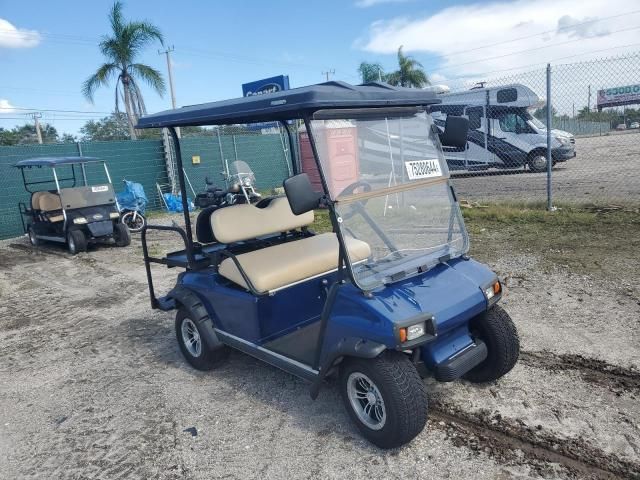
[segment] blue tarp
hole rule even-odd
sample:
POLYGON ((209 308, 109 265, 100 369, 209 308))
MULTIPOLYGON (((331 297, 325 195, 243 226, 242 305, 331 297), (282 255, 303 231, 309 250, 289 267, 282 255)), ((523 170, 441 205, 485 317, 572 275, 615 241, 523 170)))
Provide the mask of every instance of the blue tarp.
POLYGON ((137 211, 144 214, 148 200, 146 196, 142 185, 131 181, 125 180, 125 190, 116 195, 117 201, 121 209, 128 210, 137 211))
MULTIPOLYGON (((163 196, 166 204, 170 212, 183 212, 181 196, 169 193, 164 193, 163 196)), ((189 211, 194 211, 195 207, 191 199, 187 198, 189 211)))

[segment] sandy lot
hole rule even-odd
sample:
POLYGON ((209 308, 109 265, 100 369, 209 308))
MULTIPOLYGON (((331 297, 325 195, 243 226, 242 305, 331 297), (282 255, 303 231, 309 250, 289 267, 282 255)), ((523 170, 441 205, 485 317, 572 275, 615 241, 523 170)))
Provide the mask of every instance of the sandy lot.
MULTIPOLYGON (((551 269, 536 252, 509 253, 508 239, 497 237, 479 239, 479 244, 503 242, 501 254, 482 256, 506 281, 504 305, 516 322, 522 341, 521 360, 513 371, 495 384, 481 387, 462 382, 441 385, 428 380, 430 407, 428 427, 410 445, 394 451, 381 451, 365 442, 348 420, 334 385, 329 384, 314 403, 309 397, 306 383, 237 352, 219 369, 204 374, 191 369, 181 356, 174 337, 173 315, 150 310, 138 239, 127 249, 101 247, 73 258, 57 247, 32 249, 23 238, 0 242, 0 478, 196 478, 316 478, 472 478, 476 479, 583 478, 640 478, 640 297, 636 258, 613 283, 597 273, 584 273, 558 264, 551 269)), ((178 271, 158 267, 154 271, 159 284, 168 287, 178 271)))
MULTIPOLYGON (((552 191, 555 203, 638 203, 640 195, 640 135, 637 131, 619 135, 613 134, 607 136, 576 138, 577 157, 556 165, 552 172, 552 191)), ((463 173, 452 173, 453 183, 460 197, 472 201, 546 201, 546 173, 531 173, 527 171, 501 171, 492 169, 485 172, 463 173)))

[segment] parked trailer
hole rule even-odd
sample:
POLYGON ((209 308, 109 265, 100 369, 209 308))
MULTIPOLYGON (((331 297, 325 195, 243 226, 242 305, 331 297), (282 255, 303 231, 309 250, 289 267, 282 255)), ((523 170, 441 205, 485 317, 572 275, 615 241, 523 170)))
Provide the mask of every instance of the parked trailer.
MULTIPOLYGON (((445 93, 438 96, 443 102, 430 108, 435 122, 441 130, 448 115, 463 116, 469 118, 469 130, 467 146, 460 148, 445 147, 445 156, 450 169, 455 170, 481 170, 491 168, 528 168, 535 172, 545 171, 547 167, 546 151, 547 147, 547 132, 545 124, 531 115, 531 111, 546 105, 531 88, 521 84, 513 84, 505 86, 488 88, 474 88, 465 92, 445 93)), ((570 132, 552 129, 552 163, 567 161, 575 156, 575 138, 570 132)))

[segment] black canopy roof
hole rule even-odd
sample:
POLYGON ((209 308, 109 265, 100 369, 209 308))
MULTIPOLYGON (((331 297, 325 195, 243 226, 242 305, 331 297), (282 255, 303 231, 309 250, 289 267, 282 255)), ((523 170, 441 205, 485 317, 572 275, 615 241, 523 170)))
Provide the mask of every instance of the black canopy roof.
POLYGON ((137 128, 152 128, 174 126, 192 126, 266 122, 302 118, 303 114, 312 112, 319 109, 344 108, 413 106, 440 103, 435 93, 426 90, 391 86, 387 84, 375 82, 356 86, 343 82, 332 81, 320 84, 272 93, 189 106, 145 116, 139 119, 137 128))
POLYGON ((94 157, 87 157, 77 156, 75 157, 40 157, 22 160, 16 163, 15 166, 20 168, 32 166, 45 166, 54 167, 59 165, 98 162, 102 161, 101 159, 94 157))

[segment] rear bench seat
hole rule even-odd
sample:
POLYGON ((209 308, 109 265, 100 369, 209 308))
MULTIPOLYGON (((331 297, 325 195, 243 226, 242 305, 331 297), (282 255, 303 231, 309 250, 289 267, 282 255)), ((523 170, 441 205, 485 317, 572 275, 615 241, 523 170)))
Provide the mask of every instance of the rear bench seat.
MULTIPOLYGON (((269 292, 337 269, 339 245, 335 233, 325 233, 241 254, 236 257, 242 268, 256 290, 261 293, 269 292)), ((298 215, 293 214, 286 197, 279 197, 272 200, 268 206, 261 209, 249 204, 235 205, 214 211, 211 217, 212 230, 216 239, 223 243, 231 243, 250 239, 266 235, 284 232, 310 225, 314 219, 313 211, 298 215)), ((371 255, 370 247, 367 243, 347 236, 346 242, 351 262, 362 261, 371 255)), ((249 288, 240 272, 231 258, 227 258, 220 263, 218 271, 220 275, 245 288, 249 288)))
POLYGON ((45 191, 41 191, 39 192, 35 192, 32 196, 32 208, 39 210, 46 214, 48 220, 53 223, 63 221, 65 216, 61 213, 62 207, 61 200, 58 194, 45 191))

